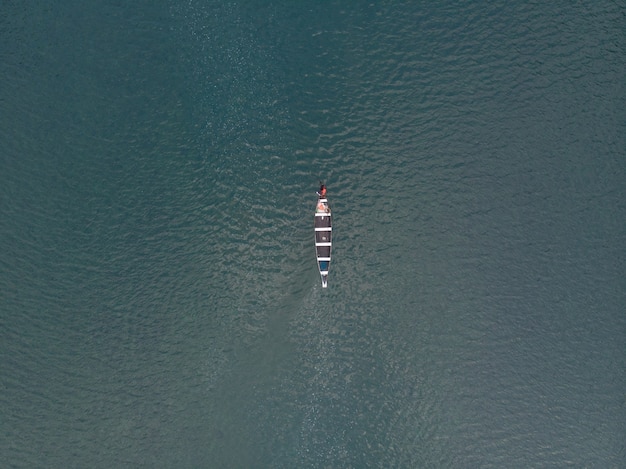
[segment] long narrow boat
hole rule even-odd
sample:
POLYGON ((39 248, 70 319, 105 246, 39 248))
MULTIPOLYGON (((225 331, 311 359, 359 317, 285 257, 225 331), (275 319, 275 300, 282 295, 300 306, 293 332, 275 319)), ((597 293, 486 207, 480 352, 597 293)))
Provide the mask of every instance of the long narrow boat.
POLYGON ((329 271, 329 267, 331 259, 332 237, 331 210, 324 192, 318 194, 315 216, 315 242, 317 262, 323 288, 327 288, 327 280, 329 271))

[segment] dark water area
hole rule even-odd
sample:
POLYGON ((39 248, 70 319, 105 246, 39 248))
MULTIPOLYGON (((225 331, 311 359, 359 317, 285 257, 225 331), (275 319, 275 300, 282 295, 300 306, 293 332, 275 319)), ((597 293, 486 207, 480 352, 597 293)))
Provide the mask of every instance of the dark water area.
POLYGON ((324 2, 316 5, 293 2, 191 2, 8 3, 0 7, 0 240, 0 454, 6 467, 618 467, 626 466, 626 296, 624 247, 626 243, 626 8, 612 1, 528 5, 463 2, 324 2), (333 213, 333 256, 327 289, 322 289, 315 261, 313 217, 319 180, 325 180, 333 213))

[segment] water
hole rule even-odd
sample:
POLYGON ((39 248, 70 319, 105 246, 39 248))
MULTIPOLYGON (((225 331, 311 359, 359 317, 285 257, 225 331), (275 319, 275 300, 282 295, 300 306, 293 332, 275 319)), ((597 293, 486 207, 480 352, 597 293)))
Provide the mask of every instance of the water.
POLYGON ((1 7, 0 114, 0 336, 0 454, 7 467, 624 467, 626 430, 624 281, 626 117, 624 7, 611 1, 537 5, 409 2, 302 5, 290 2, 191 2, 8 4, 1 7), (334 217, 334 256, 327 290, 321 289, 314 256, 312 226, 318 180, 326 181, 334 217))

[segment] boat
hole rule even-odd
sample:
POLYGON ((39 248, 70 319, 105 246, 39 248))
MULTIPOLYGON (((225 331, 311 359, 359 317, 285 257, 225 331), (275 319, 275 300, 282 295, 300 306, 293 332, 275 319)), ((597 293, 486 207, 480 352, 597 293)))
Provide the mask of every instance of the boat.
POLYGON ((322 287, 327 289, 327 282, 331 258, 332 238, 331 210, 329 206, 328 201, 325 194, 326 190, 323 185, 321 189, 318 193, 318 197, 315 214, 315 221, 314 225, 315 233, 315 241, 316 255, 318 267, 321 278, 322 287))

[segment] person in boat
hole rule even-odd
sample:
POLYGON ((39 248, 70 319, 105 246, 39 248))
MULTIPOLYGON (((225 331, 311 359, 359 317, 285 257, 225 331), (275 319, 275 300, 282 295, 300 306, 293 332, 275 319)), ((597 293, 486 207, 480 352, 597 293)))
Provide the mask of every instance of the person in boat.
POLYGON ((319 190, 317 193, 319 197, 317 208, 318 213, 319 212, 324 212, 329 213, 329 209, 327 204, 325 201, 321 201, 321 199, 325 199, 326 197, 326 186, 322 183, 319 190))

